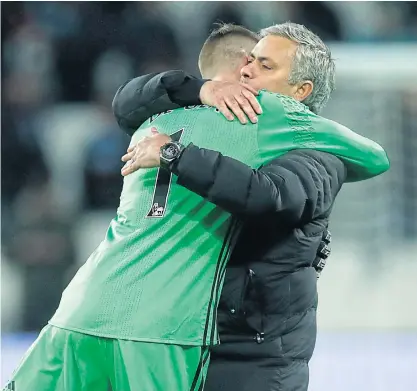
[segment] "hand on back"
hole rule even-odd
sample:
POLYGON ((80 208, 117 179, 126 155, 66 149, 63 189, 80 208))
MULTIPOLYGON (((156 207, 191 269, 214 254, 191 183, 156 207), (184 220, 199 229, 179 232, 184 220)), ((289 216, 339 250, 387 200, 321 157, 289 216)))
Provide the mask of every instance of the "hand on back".
POLYGON ((253 123, 257 123, 257 115, 261 114, 262 110, 256 98, 259 92, 246 84, 235 82, 212 81, 208 81, 202 85, 200 92, 200 99, 203 104, 215 107, 229 120, 233 120, 235 115, 242 124, 246 124, 248 121, 247 117, 253 123))
POLYGON ((122 175, 126 176, 133 173, 141 168, 150 168, 159 167, 160 163, 160 148, 171 140, 170 136, 158 132, 156 128, 152 126, 151 131, 151 135, 145 137, 135 144, 129 147, 126 154, 120 159, 127 164, 125 164, 121 171, 122 175))

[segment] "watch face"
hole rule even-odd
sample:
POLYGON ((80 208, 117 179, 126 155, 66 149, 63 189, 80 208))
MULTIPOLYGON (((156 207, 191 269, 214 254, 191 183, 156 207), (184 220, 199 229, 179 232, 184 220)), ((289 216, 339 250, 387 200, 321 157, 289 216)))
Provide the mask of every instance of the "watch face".
POLYGON ((175 158, 179 151, 179 148, 174 144, 169 144, 164 148, 163 153, 165 158, 170 159, 175 158))

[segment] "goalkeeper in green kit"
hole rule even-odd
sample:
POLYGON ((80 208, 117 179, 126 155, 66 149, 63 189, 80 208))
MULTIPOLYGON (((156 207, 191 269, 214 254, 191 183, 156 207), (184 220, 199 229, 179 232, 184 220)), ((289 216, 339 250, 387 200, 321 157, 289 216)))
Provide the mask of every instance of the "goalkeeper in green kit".
MULTIPOLYGON (((150 117, 133 135, 132 146, 144 138, 141 147, 128 157, 136 159, 127 168, 125 181, 117 214, 110 224, 104 240, 81 268, 64 292, 58 310, 27 353, 13 377, 16 390, 61 390, 70 391, 99 390, 178 391, 203 389, 209 361, 209 347, 218 343, 216 311, 228 258, 240 231, 239 220, 229 218, 232 206, 224 201, 220 208, 180 184, 192 170, 192 156, 211 149, 254 168, 258 168, 276 158, 303 149, 308 165, 302 181, 294 171, 279 187, 284 215, 300 222, 313 222, 319 214, 321 219, 328 219, 334 200, 344 181, 355 181, 369 178, 388 170, 388 162, 382 148, 336 123, 317 116, 301 103, 311 96, 315 86, 310 80, 293 87, 281 95, 280 85, 271 83, 275 79, 266 77, 258 87, 274 92, 262 92, 258 98, 263 112, 254 123, 243 126, 237 121, 228 122, 218 110, 207 106, 185 107, 150 117), (321 190, 311 199, 303 190, 304 181, 319 181, 321 190), (169 136, 164 139, 160 134, 153 134, 152 127, 169 136), (323 179, 317 178, 316 171, 328 175, 323 179), (139 167, 152 169, 134 171, 139 167)), ((258 38, 252 33, 240 30, 236 33, 220 35, 209 45, 228 48, 214 58, 201 56, 204 77, 233 80, 237 78, 245 60, 241 54, 242 49, 250 52, 257 43, 252 60, 265 64, 265 72, 274 65, 265 60, 275 37, 266 37, 257 44, 258 38), (221 65, 216 75, 208 75, 203 69, 214 70, 216 63, 221 65)), ((262 196, 269 197, 266 190, 258 193, 250 212, 257 215, 274 211, 262 207, 262 196)), ((226 177, 221 186, 232 184, 234 179, 226 177)), ((240 101, 230 107, 236 113, 240 101)), ((233 175, 239 176, 239 165, 233 175)), ((235 187, 231 192, 244 191, 235 187)))

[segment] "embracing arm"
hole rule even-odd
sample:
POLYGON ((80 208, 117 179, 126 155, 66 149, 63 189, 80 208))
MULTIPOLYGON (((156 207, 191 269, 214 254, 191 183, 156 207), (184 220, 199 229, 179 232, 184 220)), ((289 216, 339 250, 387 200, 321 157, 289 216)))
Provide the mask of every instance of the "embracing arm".
POLYGON ((340 142, 340 157, 345 163, 348 173, 346 182, 354 182, 366 180, 380 175, 389 170, 390 166, 390 162, 386 152, 379 144, 374 141, 358 135, 352 132, 355 136, 350 139, 352 143, 344 149, 344 144, 340 142))
POLYGON ((171 170, 178 178, 177 183, 198 194, 211 202, 236 215, 251 217, 262 215, 279 214, 291 224, 295 225, 301 222, 310 221, 330 208, 346 177, 346 170, 344 164, 336 157, 326 153, 310 150, 298 150, 292 151, 272 161, 260 169, 256 170, 234 159, 226 157, 215 151, 199 148, 191 144, 184 151, 171 170))
POLYGON ((131 80, 122 85, 116 93, 112 104, 113 112, 120 127, 131 136, 140 125, 153 115, 169 110, 190 105, 202 104, 199 97, 200 89, 206 80, 199 79, 181 70, 174 70, 161 73, 154 73, 138 77, 131 80))
POLYGON ((261 114, 262 110, 256 98, 258 91, 246 84, 241 84, 237 82, 224 82, 200 79, 180 70, 174 70, 161 73, 154 73, 132 79, 121 86, 116 93, 112 105, 114 114, 121 129, 131 136, 136 130, 141 125, 151 116, 165 111, 187 106, 204 104, 215 107, 229 120, 233 120, 235 115, 242 124, 247 123, 247 117, 252 123, 257 123, 257 114, 261 114))

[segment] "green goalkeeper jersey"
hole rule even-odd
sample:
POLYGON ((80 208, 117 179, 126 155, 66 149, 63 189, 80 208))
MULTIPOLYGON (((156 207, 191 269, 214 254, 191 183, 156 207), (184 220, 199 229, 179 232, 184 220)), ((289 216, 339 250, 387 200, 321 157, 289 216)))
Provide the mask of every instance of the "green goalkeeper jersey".
MULTIPOLYGON (((50 323, 56 326, 99 336, 140 341, 186 345, 210 345, 218 342, 216 326, 214 320, 231 243, 237 231, 231 225, 228 213, 176 183, 176 177, 161 169, 141 169, 125 178, 117 214, 111 222, 104 239, 87 261, 79 270, 64 292, 58 309, 50 323)), ((178 109, 152 117, 143 124, 133 136, 132 144, 149 134, 151 125, 187 145, 192 142, 202 148, 212 149, 239 160, 255 168, 293 149, 300 148, 319 149, 336 154, 352 167, 353 176, 366 176, 387 170, 386 156, 382 148, 336 123, 314 115, 303 105, 287 97, 262 91, 259 99, 264 113, 259 118, 258 124, 241 125, 238 121, 228 122, 215 108, 200 106, 178 109)))

